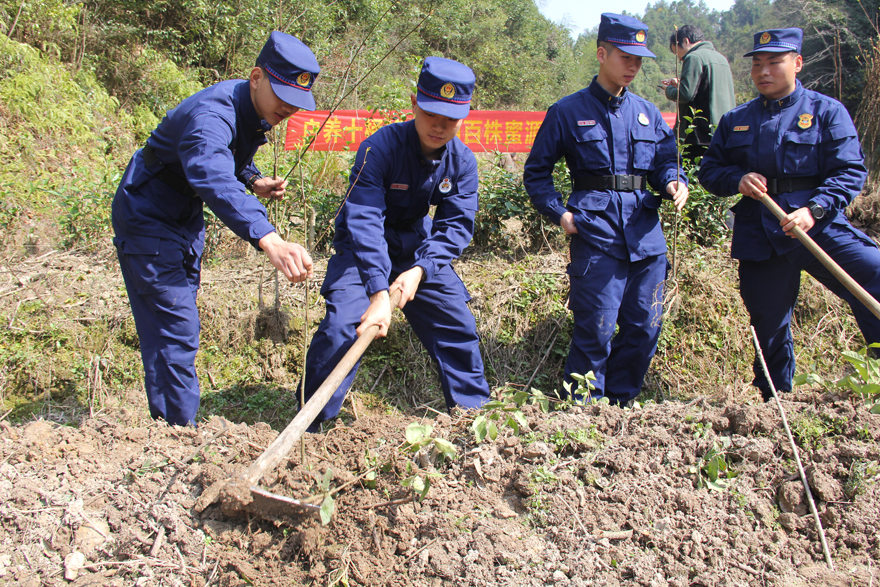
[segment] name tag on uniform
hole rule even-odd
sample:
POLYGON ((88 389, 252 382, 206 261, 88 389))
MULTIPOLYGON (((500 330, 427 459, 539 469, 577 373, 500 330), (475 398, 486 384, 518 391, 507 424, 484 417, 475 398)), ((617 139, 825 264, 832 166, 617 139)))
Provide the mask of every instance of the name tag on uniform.
POLYGON ((593 126, 597 125, 595 120, 579 120, 578 122, 577 120, 577 125, 583 127, 593 126))
POLYGON ((733 129, 734 132, 747 131, 749 130, 749 125, 745 125, 743 126, 735 126, 733 129))
POLYGON ((390 189, 395 190, 406 190, 409 188, 408 184, 398 183, 392 183, 390 187, 390 189))

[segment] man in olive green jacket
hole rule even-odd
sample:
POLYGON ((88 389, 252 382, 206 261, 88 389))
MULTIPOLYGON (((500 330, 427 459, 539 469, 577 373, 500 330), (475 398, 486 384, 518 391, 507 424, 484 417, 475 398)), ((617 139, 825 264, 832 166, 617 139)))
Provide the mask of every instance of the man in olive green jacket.
POLYGON ((710 144, 712 131, 723 115, 735 106, 734 85, 730 66, 725 57, 715 50, 711 42, 705 41, 701 29, 686 24, 670 36, 670 49, 682 62, 681 77, 662 80, 667 98, 679 104, 676 128, 680 141, 685 145, 685 156, 691 158, 702 156, 710 144), (692 125, 692 132, 687 132, 692 125))

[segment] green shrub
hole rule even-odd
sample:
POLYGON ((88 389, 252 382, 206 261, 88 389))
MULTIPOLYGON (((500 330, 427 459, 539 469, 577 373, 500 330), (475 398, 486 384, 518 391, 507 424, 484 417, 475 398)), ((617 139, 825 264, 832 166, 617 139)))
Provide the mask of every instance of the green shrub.
MULTIPOLYGON (((545 243, 546 233, 554 229, 551 222, 546 222, 533 206, 523 184, 522 170, 509 171, 501 165, 500 154, 496 153, 494 162, 483 166, 480 175, 479 198, 479 208, 476 215, 473 245, 479 247, 492 247, 509 250, 517 249, 517 245, 527 251, 535 250, 545 243), (506 224, 512 220, 520 221, 522 225, 521 230, 514 230, 506 224)), ((564 194, 570 193, 570 182, 564 161, 559 161, 554 172, 554 184, 564 194)))

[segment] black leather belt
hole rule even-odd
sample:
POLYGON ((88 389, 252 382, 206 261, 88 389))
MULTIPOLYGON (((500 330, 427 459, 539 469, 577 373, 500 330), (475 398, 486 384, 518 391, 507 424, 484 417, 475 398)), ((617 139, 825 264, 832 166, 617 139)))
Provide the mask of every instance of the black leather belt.
POLYGON ((818 176, 809 176, 805 177, 783 178, 781 179, 767 178, 767 192, 770 196, 779 194, 814 189, 820 186, 822 182, 818 176))
MULTIPOLYGON (((186 178, 173 172, 162 163, 162 167, 154 176, 173 189, 185 197, 196 197, 196 193, 189 183, 186 178)), ((149 167, 160 161, 151 146, 147 145, 142 150, 145 164, 149 167)))
POLYGON ((574 191, 599 190, 610 190, 630 192, 643 189, 645 188, 645 177, 633 175, 612 175, 608 176, 582 176, 574 177, 572 181, 574 191))

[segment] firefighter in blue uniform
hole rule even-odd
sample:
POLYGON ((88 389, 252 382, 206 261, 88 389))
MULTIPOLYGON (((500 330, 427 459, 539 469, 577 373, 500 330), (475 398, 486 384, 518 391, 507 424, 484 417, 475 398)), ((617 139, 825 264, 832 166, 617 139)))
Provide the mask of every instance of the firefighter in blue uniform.
MULTIPOLYGON (((795 76, 803 68, 801 28, 763 30, 754 36, 754 48, 744 56, 752 58, 751 76, 761 96, 727 113, 721 120, 699 170, 700 183, 717 196, 743 195, 732 209, 735 217, 731 256, 739 261, 740 291, 763 352, 775 388, 781 391, 790 391, 796 363, 789 323, 799 290, 801 270, 805 270, 850 305, 867 343, 880 342, 880 321, 840 283, 796 238, 791 230, 798 225, 851 276, 876 298, 880 298, 880 251, 868 236, 852 227, 843 211, 860 192, 867 174, 855 126, 843 105, 831 98, 804 88, 795 76), (789 214, 782 223, 759 201, 766 192, 789 214)), ((753 383, 767 400, 773 398, 766 378, 756 356, 753 383)))
POLYGON ((263 178, 252 159, 258 148, 267 142, 265 133, 301 108, 315 110, 311 88, 320 69, 313 53, 295 37, 275 31, 269 36, 248 79, 225 81, 198 92, 167 113, 142 148, 133 155, 119 186, 112 205, 114 240, 137 329, 145 373, 145 384, 151 416, 179 426, 194 423, 199 404, 199 388, 194 362, 198 347, 200 325, 196 301, 205 233, 202 204, 206 204, 234 233, 265 252, 270 262, 292 282, 303 281, 312 271, 312 259, 301 246, 281 240, 268 220, 266 210, 253 194, 271 198, 282 198, 286 182, 278 178, 263 178))
MULTIPOLYGON (((390 292, 401 289, 400 309, 438 367, 447 407, 480 408, 489 398, 474 317, 466 305, 471 298, 451 264, 471 242, 478 203, 478 175, 476 158, 456 135, 469 111, 475 78, 470 68, 451 60, 430 56, 424 62, 417 85, 417 96, 410 96, 415 119, 383 127, 361 144, 351 172, 349 194, 337 216, 334 250, 321 291, 326 301, 326 315, 314 336, 307 355, 305 395, 307 401, 362 332, 371 325, 380 325, 379 337, 385 336, 391 319, 390 292), (428 214, 431 205, 437 206, 432 219, 428 214)), ((356 364, 309 429, 317 432, 320 423, 336 416, 359 368, 356 364)))
POLYGON ((642 57, 656 57, 646 47, 647 25, 631 17, 603 13, 599 29, 597 55, 601 67, 588 87, 550 106, 525 166, 524 184, 536 209, 571 235, 569 274, 571 285, 569 305, 574 315, 574 332, 565 370, 565 380, 572 382, 571 373, 583 375, 592 370, 596 378, 593 398, 605 396, 614 404, 625 404, 639 394, 642 382, 656 350, 662 313, 663 285, 667 270, 666 245, 657 213, 662 198, 648 191, 648 186, 674 201, 680 211, 688 197, 685 175, 678 171, 674 136, 655 105, 626 90, 641 67, 642 57), (553 183, 552 174, 556 162, 564 156, 572 179, 572 192, 566 203, 553 183))

